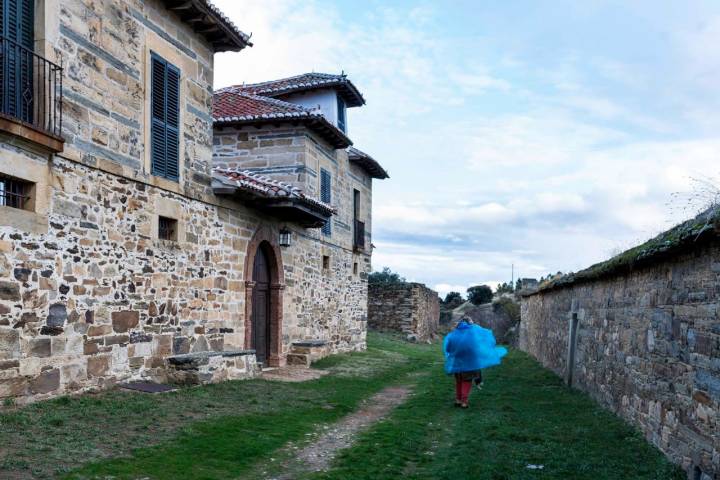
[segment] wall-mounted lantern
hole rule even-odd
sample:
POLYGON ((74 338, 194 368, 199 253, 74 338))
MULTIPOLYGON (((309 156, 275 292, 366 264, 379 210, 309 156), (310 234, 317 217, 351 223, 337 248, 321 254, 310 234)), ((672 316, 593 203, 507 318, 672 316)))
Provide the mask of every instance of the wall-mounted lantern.
POLYGON ((280 231, 279 234, 279 245, 282 247, 287 247, 291 246, 292 238, 292 233, 287 227, 283 227, 280 231))

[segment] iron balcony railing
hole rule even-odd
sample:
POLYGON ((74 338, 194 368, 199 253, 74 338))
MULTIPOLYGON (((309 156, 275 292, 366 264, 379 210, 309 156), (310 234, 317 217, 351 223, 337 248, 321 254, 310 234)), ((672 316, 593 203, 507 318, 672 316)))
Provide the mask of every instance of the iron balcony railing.
POLYGON ((354 225, 354 241, 353 245, 355 250, 365 250, 365 223, 361 221, 355 220, 354 225))
POLYGON ((0 115, 16 120, 61 139, 63 117, 62 108, 63 97, 62 92, 63 68, 38 55, 31 50, 5 37, 0 37, 0 115))

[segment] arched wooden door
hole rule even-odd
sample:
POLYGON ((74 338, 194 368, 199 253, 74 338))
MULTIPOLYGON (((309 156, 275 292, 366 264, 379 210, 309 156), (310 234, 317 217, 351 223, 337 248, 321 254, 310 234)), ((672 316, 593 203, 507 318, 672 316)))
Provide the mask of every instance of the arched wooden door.
POLYGON ((271 338, 270 313, 271 315, 271 297, 270 286, 271 282, 270 267, 267 255, 262 245, 257 250, 254 261, 253 270, 252 318, 252 347, 256 352, 256 360, 267 366, 270 352, 271 338))

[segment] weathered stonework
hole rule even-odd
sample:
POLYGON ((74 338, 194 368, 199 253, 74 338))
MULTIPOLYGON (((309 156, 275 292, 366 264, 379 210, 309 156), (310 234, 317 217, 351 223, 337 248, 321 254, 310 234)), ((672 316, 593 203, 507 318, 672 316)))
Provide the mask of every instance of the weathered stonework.
POLYGON ((691 479, 712 479, 720 475, 720 334, 720 244, 717 239, 695 244, 688 248, 635 269, 604 277, 541 291, 523 299, 520 346, 558 374, 572 378, 573 385, 587 392, 598 401, 641 429, 647 439, 687 470, 691 479), (577 326, 574 367, 569 368, 570 334, 574 321, 577 326))
POLYGON ((401 332, 414 339, 423 341, 430 338, 437 332, 440 314, 439 297, 436 292, 419 283, 403 283, 391 285, 375 284, 369 286, 368 297, 368 327, 380 331, 401 332))
POLYGON ((365 252, 369 252, 371 237, 372 178, 362 169, 348 161, 348 153, 344 150, 333 150, 331 146, 305 127, 279 126, 266 126, 226 127, 216 130, 214 140, 214 160, 216 165, 225 168, 238 168, 260 174, 276 180, 292 184, 315 197, 319 196, 321 168, 331 172, 333 187, 332 205, 338 209, 338 214, 333 217, 333 230, 330 242, 352 249, 353 189, 360 191, 360 215, 366 226, 365 252))
MULTIPOLYGON (((332 159, 323 157, 334 171, 333 204, 338 210, 331 237, 276 219, 238 199, 216 196, 211 187, 213 124, 211 113, 213 53, 206 41, 156 0, 70 0, 61 2, 45 2, 36 44, 46 57, 64 65, 64 121, 65 151, 54 156, 22 139, 0 136, 0 172, 35 183, 32 212, 4 207, 0 211, 0 396, 31 400, 110 386, 119 381, 142 379, 216 381, 254 376, 257 371, 254 355, 209 355, 190 370, 168 360, 179 355, 248 350, 246 299, 249 282, 245 270, 249 245, 260 230, 276 239, 281 226, 293 230, 293 245, 275 248, 282 267, 283 285, 273 285, 282 305, 279 363, 283 363, 295 340, 326 340, 328 352, 364 349, 365 342, 370 251, 354 251, 348 220, 352 215, 352 185, 362 188, 369 240, 371 182, 366 173, 348 163, 346 152, 330 150, 332 159), (149 130, 149 52, 156 52, 181 69, 181 152, 180 179, 177 183, 150 175, 149 130), (177 241, 158 240, 158 215, 178 220, 177 241)), ((310 159, 316 147, 303 147, 310 159)))

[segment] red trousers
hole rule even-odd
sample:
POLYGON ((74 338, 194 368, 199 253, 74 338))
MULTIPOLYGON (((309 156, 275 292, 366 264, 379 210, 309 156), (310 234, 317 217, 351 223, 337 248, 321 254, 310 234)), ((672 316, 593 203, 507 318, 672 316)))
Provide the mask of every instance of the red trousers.
POLYGON ((462 403, 467 403, 470 392, 472 388, 472 380, 463 380, 462 375, 456 373, 455 377, 456 385, 456 400, 462 403))

